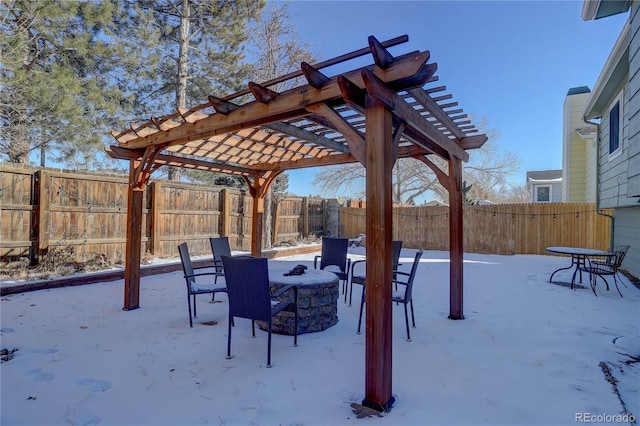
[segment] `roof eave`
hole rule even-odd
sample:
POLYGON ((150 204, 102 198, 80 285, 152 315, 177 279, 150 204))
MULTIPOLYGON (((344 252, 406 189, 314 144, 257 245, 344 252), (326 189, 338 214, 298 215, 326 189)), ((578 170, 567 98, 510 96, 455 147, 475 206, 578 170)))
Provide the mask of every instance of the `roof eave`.
POLYGON ((593 119, 602 117, 611 100, 618 92, 628 72, 629 63, 628 59, 629 52, 630 30, 630 24, 628 20, 620 34, 585 105, 582 116, 586 119, 593 119))
POLYGON ((601 0, 584 0, 581 16, 584 21, 594 20, 606 17, 625 12, 629 9, 631 2, 630 0, 609 0, 605 1, 601 0))

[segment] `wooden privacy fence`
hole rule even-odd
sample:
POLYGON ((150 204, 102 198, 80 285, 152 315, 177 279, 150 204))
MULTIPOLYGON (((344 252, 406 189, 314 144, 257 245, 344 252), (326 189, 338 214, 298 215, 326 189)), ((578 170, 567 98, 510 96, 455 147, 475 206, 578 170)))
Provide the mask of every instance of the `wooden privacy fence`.
MULTIPOLYGON (((98 256, 115 261, 123 261, 126 241, 127 179, 119 176, 65 172, 27 167, 0 165, 0 258, 5 259, 29 256, 34 262, 37 257, 57 249, 71 251, 78 262, 88 261, 98 256)), ((210 253, 209 237, 228 236, 232 250, 250 250, 252 199, 250 195, 235 189, 154 180, 144 192, 142 254, 159 257, 176 256, 178 243, 187 241, 193 254, 210 253)), ((280 196, 273 198, 272 240, 275 246, 282 242, 299 241, 331 232, 326 228, 329 205, 337 201, 317 198, 280 196)))
MULTIPOLYGON (((464 228, 464 252, 495 254, 550 254, 544 249, 549 246, 569 246, 608 249, 610 241, 610 219, 597 213, 594 203, 536 203, 524 204, 463 206, 464 228)), ((393 207, 393 238, 403 240, 403 247, 418 248, 430 250, 449 250, 449 208, 440 206, 422 207, 393 207)), ((341 235, 351 238, 365 232, 365 208, 343 208, 340 215, 341 235)), ((606 211, 610 216, 613 211, 606 211)))

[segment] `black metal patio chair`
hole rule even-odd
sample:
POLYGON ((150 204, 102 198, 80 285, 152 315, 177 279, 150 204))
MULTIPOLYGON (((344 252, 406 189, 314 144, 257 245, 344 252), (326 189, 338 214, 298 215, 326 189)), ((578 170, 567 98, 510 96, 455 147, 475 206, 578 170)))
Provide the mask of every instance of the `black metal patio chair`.
MULTIPOLYGON (((410 305, 412 321, 412 326, 416 328, 412 296, 412 290, 417 270, 423 251, 419 250, 415 255, 413 263, 409 273, 398 270, 394 271, 395 279, 391 282, 399 286, 399 290, 392 293, 392 302, 402 303, 404 306, 405 321, 407 334, 407 341, 411 341, 409 326, 407 305, 410 305)), ((366 285, 363 285, 363 289, 361 301, 357 334, 360 334, 362 318, 362 314, 365 301, 365 297, 366 285)))
POLYGON ((215 278, 216 282, 219 276, 224 276, 224 270, 221 258, 221 256, 231 256, 230 246, 228 237, 215 237, 213 238, 209 238, 210 244, 212 251, 214 266, 216 274, 217 274, 215 278))
MULTIPOLYGON (((613 248, 611 255, 601 256, 587 256, 585 264, 579 268, 582 271, 588 272, 590 275, 590 285, 593 292, 597 297, 596 288, 596 283, 598 276, 605 282, 607 291, 610 289, 609 284, 605 277, 606 276, 612 276, 617 290, 620 296, 623 297, 618 285, 618 281, 617 277, 619 273, 619 269, 630 246, 628 245, 622 245, 613 248)), ((626 286, 621 278, 620 281, 626 286)))
POLYGON ((201 294, 212 294, 212 298, 217 292, 227 292, 226 285, 216 283, 217 276, 215 272, 206 272, 196 273, 195 270, 207 269, 211 269, 211 266, 194 267, 192 263, 188 248, 187 243, 183 242, 178 247, 187 288, 187 297, 189 312, 189 317, 190 327, 194 327, 192 317, 197 317, 196 295, 201 294), (204 282, 197 277, 209 277, 214 276, 214 282, 204 282), (191 297, 193 297, 193 314, 192 316, 191 297))
MULTIPOLYGON (((349 295, 349 306, 353 305, 352 304, 352 299, 353 285, 356 284, 365 286, 366 275, 360 274, 356 275, 356 267, 366 262, 366 260, 357 260, 352 263, 350 273, 349 288, 350 286, 349 295)), ((392 241, 392 252, 393 270, 397 269, 399 265, 399 259, 401 251, 402 245, 402 241, 392 241)), ((394 280, 396 277, 394 273, 394 280)), ((397 290, 397 284, 396 287, 397 290)))
POLYGON ((267 259, 244 256, 232 257, 223 255, 222 260, 225 272, 225 280, 227 284, 229 303, 229 319, 228 332, 227 359, 231 359, 231 337, 232 325, 234 317, 250 319, 252 323, 252 334, 255 338, 255 321, 261 321, 268 324, 267 368, 271 367, 272 317, 285 310, 294 310, 294 346, 297 346, 298 312, 297 308, 298 288, 293 285, 284 286, 274 294, 270 294, 268 268, 267 259), (293 298, 284 296, 289 291, 293 291, 293 298))
POLYGON ((342 292, 345 297, 345 304, 347 299, 347 286, 351 261, 347 256, 348 246, 348 239, 323 237, 322 244, 321 255, 314 257, 314 269, 325 269, 336 274, 342 283, 342 292), (318 267, 318 260, 320 262, 318 267))

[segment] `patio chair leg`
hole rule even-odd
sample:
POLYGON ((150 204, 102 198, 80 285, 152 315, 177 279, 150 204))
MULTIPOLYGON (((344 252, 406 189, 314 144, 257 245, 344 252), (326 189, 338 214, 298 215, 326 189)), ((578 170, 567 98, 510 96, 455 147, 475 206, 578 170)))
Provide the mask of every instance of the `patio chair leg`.
MULTIPOLYGON (((601 277, 605 282, 607 291, 609 291, 610 290, 608 282, 602 275, 601 277)), ((614 278, 615 280, 615 275, 614 278)))
POLYGON ((268 332, 268 345, 267 364, 267 368, 271 368, 272 367, 271 362, 271 347, 272 327, 272 323, 270 319, 269 323, 268 332))
POLYGON ((193 327, 192 316, 191 300, 188 294, 187 296, 189 311, 189 317, 190 325, 191 329, 193 327))
POLYGON ((619 274, 619 272, 616 272, 616 274, 618 277, 619 278, 620 278, 620 282, 623 284, 625 288, 629 288, 628 287, 624 281, 624 279, 623 281, 619 274))
POLYGON ((597 296, 596 289, 597 275, 595 274, 590 274, 590 282, 593 293, 597 296))
POLYGON ((231 336, 233 317, 232 315, 229 315, 228 330, 228 335, 227 354, 226 359, 230 359, 232 358, 231 353, 231 336))
POLYGON ((361 334, 361 328, 362 318, 363 308, 365 301, 365 288, 363 284, 363 289, 362 293, 361 300, 360 308, 358 325, 357 334, 361 334))
MULTIPOLYGON (((298 324, 298 314, 297 303, 294 303, 294 313, 295 311, 294 318, 294 346, 297 347, 298 324)), ((296 294, 296 298, 297 300, 297 296, 296 294)))
POLYGON ((255 321, 253 320, 251 321, 252 325, 252 335, 253 337, 257 336, 255 334, 255 321))
POLYGON ((349 299, 349 303, 348 305, 349 307, 352 306, 352 298, 353 286, 353 282, 351 282, 350 285, 349 299))
POLYGON ((615 275, 613 275, 614 278, 614 282, 617 290, 620 296, 623 297, 620 291, 618 284, 618 280, 617 280, 615 275))
POLYGON ((405 302, 404 306, 405 320, 407 335, 407 341, 410 342, 411 342, 409 326, 408 315, 407 309, 407 305, 405 302))
POLYGON ((413 329, 414 328, 416 327, 415 321, 414 310, 412 299, 410 302, 411 313, 413 329))
POLYGON ((197 314, 196 299, 196 294, 193 294, 193 316, 197 318, 197 314))

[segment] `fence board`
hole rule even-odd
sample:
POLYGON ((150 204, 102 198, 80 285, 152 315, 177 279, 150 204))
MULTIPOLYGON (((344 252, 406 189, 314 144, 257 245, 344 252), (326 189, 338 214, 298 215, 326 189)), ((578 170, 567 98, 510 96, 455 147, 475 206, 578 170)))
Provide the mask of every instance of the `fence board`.
MULTIPOLYGON (((609 219, 597 213, 593 203, 537 203, 533 204, 520 204, 481 206, 464 206, 464 252, 499 254, 548 254, 544 248, 550 246, 568 246, 607 249, 610 241, 610 224, 609 219)), ((403 240, 403 247, 419 248, 431 250, 449 250, 449 230, 448 207, 435 206, 421 207, 394 207, 393 238, 403 240)), ((341 208, 341 233, 343 237, 354 238, 364 232, 366 225, 365 208, 341 208)))

